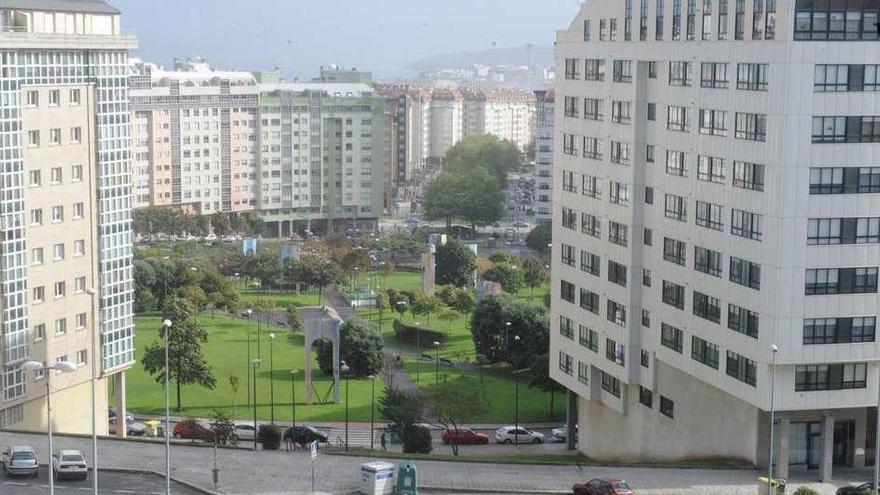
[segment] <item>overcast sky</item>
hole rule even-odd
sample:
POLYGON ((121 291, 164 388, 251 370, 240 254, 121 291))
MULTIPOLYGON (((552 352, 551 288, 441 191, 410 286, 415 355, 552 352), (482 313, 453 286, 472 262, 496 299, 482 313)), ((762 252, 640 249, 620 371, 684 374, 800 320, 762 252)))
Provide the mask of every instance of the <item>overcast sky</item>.
POLYGON ((407 62, 426 56, 442 53, 488 49, 495 43, 497 47, 552 44, 556 30, 567 27, 579 8, 580 0, 108 0, 123 12, 123 30, 139 35, 141 48, 134 55, 169 66, 174 57, 203 56, 220 68, 270 68, 278 66, 289 76, 311 76, 317 74, 319 66, 334 63, 372 70, 380 74, 395 72, 407 62))

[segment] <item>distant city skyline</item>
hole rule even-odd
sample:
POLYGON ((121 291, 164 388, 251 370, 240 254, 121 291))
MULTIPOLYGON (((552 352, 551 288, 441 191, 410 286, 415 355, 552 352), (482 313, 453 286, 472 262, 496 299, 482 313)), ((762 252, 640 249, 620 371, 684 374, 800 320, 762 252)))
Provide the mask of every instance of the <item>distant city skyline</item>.
POLYGON ((299 1, 267 0, 251 3, 238 0, 205 0, 169 1, 110 0, 112 4, 124 12, 123 30, 138 35, 141 46, 132 55, 170 67, 175 58, 204 57, 217 67, 244 69, 280 68, 287 77, 311 77, 318 74, 319 67, 332 64, 372 71, 381 78, 400 74, 406 64, 425 57, 444 53, 524 46, 529 43, 539 46, 552 45, 557 30, 566 28, 581 3, 577 0, 446 0, 441 11, 419 2, 400 0, 374 0, 367 2, 331 0, 313 3, 303 10, 299 1))

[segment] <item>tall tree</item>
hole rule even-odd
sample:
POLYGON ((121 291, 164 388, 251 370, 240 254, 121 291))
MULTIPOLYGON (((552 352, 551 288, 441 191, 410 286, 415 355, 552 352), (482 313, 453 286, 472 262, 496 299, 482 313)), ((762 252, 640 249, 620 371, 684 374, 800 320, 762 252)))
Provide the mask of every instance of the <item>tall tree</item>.
POLYGON ((549 348, 549 321, 546 308, 516 299, 506 294, 499 297, 487 297, 478 304, 471 317, 471 330, 476 352, 486 357, 489 362, 507 361, 514 369, 522 369, 529 366, 533 356, 547 353, 549 348), (517 343, 515 336, 521 337, 517 343), (510 322, 509 328, 505 323, 510 322))
POLYGON ((458 287, 470 286, 473 281, 473 272, 476 268, 476 257, 473 252, 462 243, 457 241, 449 241, 444 245, 438 246, 436 252, 436 283, 443 285, 452 285, 458 287))
POLYGON ((463 198, 465 185, 461 177, 455 174, 443 172, 427 184, 424 194, 423 207, 426 220, 445 220, 447 232, 451 231, 452 219, 459 214, 463 198))
POLYGON ((493 135, 488 134, 481 136, 471 136, 460 141, 448 151, 444 159, 444 171, 459 171, 478 166, 486 169, 494 176, 500 185, 505 182, 508 174, 518 172, 522 167, 523 158, 522 153, 516 144, 499 138, 493 135))
POLYGON ((366 325, 362 320, 356 318, 345 322, 340 328, 340 359, 345 361, 354 375, 363 377, 378 374, 382 367, 383 341, 381 333, 375 327, 366 325))
POLYGON ((523 263, 522 272, 523 270, 523 281, 530 290, 530 299, 534 298, 534 289, 540 286, 547 281, 548 275, 543 262, 535 258, 527 258, 523 263))
POLYGON ((553 417, 555 412, 555 392, 562 392, 566 389, 550 377, 549 361, 550 363, 549 354, 545 353, 540 355, 535 356, 529 369, 528 386, 542 390, 550 393, 549 417, 553 417))
POLYGON ((203 353, 202 345, 208 341, 208 333, 195 319, 195 309, 185 300, 171 295, 165 303, 166 316, 173 322, 169 332, 164 325, 160 328, 160 340, 152 343, 146 348, 142 361, 145 371, 160 383, 164 382, 166 371, 176 386, 176 410, 181 411, 181 387, 185 385, 196 385, 213 390, 217 384, 214 374, 203 353), (165 369, 165 338, 168 331, 169 369, 165 369))
POLYGON ((549 254, 549 250, 548 246, 552 241, 552 228, 550 224, 543 224, 535 227, 528 233, 525 240, 527 247, 543 255, 549 254))
MULTIPOLYGON (((444 381, 433 387, 426 394, 426 403, 432 411, 436 413, 438 422, 446 428, 457 432, 460 424, 467 419, 477 417, 487 412, 479 390, 467 383, 462 383, 466 380, 460 379, 452 381, 444 381)), ((459 446, 453 434, 453 440, 450 445, 455 456, 459 455, 459 446)))

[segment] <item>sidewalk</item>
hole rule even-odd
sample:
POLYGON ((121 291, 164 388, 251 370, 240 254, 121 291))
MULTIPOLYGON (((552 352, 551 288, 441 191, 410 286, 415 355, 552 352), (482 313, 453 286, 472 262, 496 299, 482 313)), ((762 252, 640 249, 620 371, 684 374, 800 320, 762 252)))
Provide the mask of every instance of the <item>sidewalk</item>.
MULTIPOLYGON (((755 479, 760 474, 753 470, 727 470, 652 468, 627 468, 588 466, 544 466, 428 461, 417 461, 420 485, 433 493, 570 493, 571 484, 599 477, 616 477, 628 480, 640 495, 753 495, 756 491, 755 479)), ((308 454, 303 452, 229 450, 221 448, 217 455, 217 464, 220 470, 220 494, 310 493, 310 466, 308 454)), ((164 446, 159 444, 113 440, 99 440, 100 467, 138 469, 164 472, 164 446)), ((372 458, 319 454, 315 469, 317 491, 339 494, 350 494, 357 488, 360 478, 360 465, 372 458)), ((208 490, 212 490, 211 475, 213 448, 173 445, 172 450, 172 477, 208 490)), ((3 432, 0 436, 0 445, 29 444, 37 448, 42 462, 46 461, 47 448, 45 435, 3 432)), ((91 459, 91 439, 56 436, 56 448, 77 448, 91 459)), ((823 495, 833 495, 836 487, 830 484, 816 484, 809 485, 823 495)), ((838 480, 839 486, 844 485, 860 479, 838 480)), ((853 478, 865 473, 852 473, 853 478)))

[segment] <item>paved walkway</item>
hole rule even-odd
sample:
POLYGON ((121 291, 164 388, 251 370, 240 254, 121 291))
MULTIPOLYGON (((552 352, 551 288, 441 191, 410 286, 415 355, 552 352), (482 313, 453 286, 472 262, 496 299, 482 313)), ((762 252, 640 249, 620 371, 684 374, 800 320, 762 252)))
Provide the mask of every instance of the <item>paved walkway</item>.
MULTIPOLYGON (((755 479, 758 474, 755 470, 726 470, 573 466, 539 466, 484 463, 459 463, 435 461, 418 461, 420 487, 432 488, 434 493, 447 493, 457 489, 461 493, 570 493, 571 485, 576 482, 607 476, 627 479, 641 495, 753 495, 756 491, 755 479)), ((222 449, 217 453, 217 464, 220 470, 220 492, 226 494, 310 493, 310 465, 308 455, 302 452, 230 450, 222 449)), ((140 469, 164 472, 164 445, 154 443, 111 440, 99 440, 100 467, 140 469)), ((317 491, 339 494, 353 493, 360 480, 359 466, 371 458, 319 454, 315 469, 317 491)), ((193 446, 173 445, 172 450, 172 476, 210 491, 213 449, 193 446)), ((1 432, 0 445, 29 444, 37 448, 42 461, 46 461, 46 435, 1 432)), ((56 448, 78 448, 91 459, 91 439, 56 436, 56 448)), ((868 478, 868 472, 840 473, 839 486, 868 478)), ((809 484, 823 495, 833 495, 836 488, 833 484, 809 484)))

